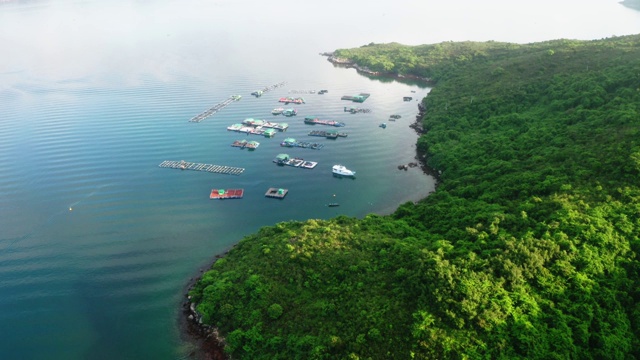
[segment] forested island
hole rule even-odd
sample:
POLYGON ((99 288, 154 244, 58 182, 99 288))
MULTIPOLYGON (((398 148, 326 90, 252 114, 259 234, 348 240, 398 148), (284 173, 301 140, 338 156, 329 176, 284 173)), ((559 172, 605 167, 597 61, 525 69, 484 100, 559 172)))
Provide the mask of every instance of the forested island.
POLYGON ((492 42, 448 42, 430 45, 372 44, 358 48, 337 50, 334 55, 376 72, 430 78, 435 87, 422 102, 425 109, 418 146, 421 158, 441 175, 437 191, 422 201, 403 204, 389 216, 371 214, 361 219, 342 216, 333 219, 278 223, 244 239, 213 265, 189 291, 202 322, 218 329, 226 352, 234 359, 568 359, 640 359, 640 92, 640 35, 588 41, 560 40, 528 44, 492 42))

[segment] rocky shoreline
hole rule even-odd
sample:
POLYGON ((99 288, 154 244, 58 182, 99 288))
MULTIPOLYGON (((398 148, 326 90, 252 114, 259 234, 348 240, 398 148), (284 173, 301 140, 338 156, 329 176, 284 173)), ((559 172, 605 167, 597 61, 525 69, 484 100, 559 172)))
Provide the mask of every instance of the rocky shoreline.
POLYGON ((189 293, 205 271, 209 270, 217 260, 227 254, 229 250, 227 250, 222 254, 216 255, 213 261, 205 268, 199 270, 200 275, 192 277, 189 281, 184 291, 184 299, 181 304, 181 313, 179 319, 179 324, 183 339, 194 345, 194 350, 188 354, 189 358, 199 360, 230 360, 230 357, 224 352, 225 340, 219 333, 217 328, 202 323, 200 314, 197 313, 196 304, 192 302, 189 293))

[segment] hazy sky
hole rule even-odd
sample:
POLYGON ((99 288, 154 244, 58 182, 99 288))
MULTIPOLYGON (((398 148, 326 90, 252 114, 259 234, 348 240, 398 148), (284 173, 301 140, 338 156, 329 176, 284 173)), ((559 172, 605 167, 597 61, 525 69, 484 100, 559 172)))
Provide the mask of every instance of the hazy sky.
POLYGON ((419 44, 471 40, 481 41, 492 40, 525 43, 559 38, 590 39, 640 33, 640 12, 620 5, 617 0, 541 0, 534 2, 495 0, 460 0, 452 1, 434 0, 352 1, 334 0, 291 2, 286 3, 260 0, 164 0, 128 1, 30 0, 0 4, 0 48, 4 49, 0 62, 1 86, 13 74, 56 79, 89 76, 99 68, 114 68, 141 67, 158 77, 167 76, 167 68, 178 67, 191 60, 182 56, 186 52, 193 52, 203 58, 208 47, 224 47, 230 54, 242 47, 282 46, 284 53, 293 56, 299 51, 326 51, 371 43, 398 42, 406 44, 419 44))

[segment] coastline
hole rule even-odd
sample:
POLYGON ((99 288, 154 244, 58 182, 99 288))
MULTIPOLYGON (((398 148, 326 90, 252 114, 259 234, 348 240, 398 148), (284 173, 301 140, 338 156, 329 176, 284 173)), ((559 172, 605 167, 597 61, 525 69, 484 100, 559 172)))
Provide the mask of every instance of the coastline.
POLYGON ((197 360, 231 360, 224 351, 224 339, 220 337, 217 328, 207 325, 201 323, 199 315, 195 309, 196 304, 191 302, 191 298, 189 293, 198 280, 199 281, 203 273, 209 270, 215 263, 219 259, 223 258, 235 245, 233 245, 223 252, 214 256, 213 260, 203 267, 198 270, 197 274, 190 278, 182 291, 184 295, 180 305, 181 309, 179 315, 178 322, 181 339, 194 347, 186 357, 197 360))
MULTIPOLYGON (((225 340, 219 335, 218 328, 200 323, 200 317, 195 308, 196 304, 191 302, 189 293, 197 281, 199 281, 203 273, 210 269, 217 260, 222 258, 236 245, 232 245, 222 253, 215 255, 214 259, 205 267, 198 270, 198 274, 190 279, 183 290, 184 298, 181 303, 181 312, 179 319, 180 332, 183 339, 194 346, 194 350, 188 354, 189 358, 200 360, 231 360, 224 351, 225 340)), ((418 167, 427 175, 432 176, 436 181, 436 189, 440 183, 439 173, 427 165, 425 154, 416 149, 415 163, 411 163, 404 165, 399 165, 397 169, 406 171, 410 168, 418 167)), ((430 79, 402 76, 395 74, 385 74, 373 72, 354 63, 334 63, 329 57, 329 61, 336 65, 348 68, 353 68, 362 73, 371 76, 388 76, 400 79, 409 79, 434 83, 430 79)), ((413 122, 409 126, 419 135, 425 134, 422 121, 427 109, 423 104, 424 97, 418 104, 418 111, 413 122)), ((323 52, 321 55, 326 56, 323 52)))
POLYGON ((425 82, 432 85, 436 82, 433 79, 414 75, 405 75, 396 73, 388 72, 380 72, 371 70, 365 66, 361 66, 349 59, 336 57, 334 53, 330 52, 326 52, 324 53, 320 53, 321 56, 326 56, 328 61, 332 63, 335 67, 349 68, 353 68, 359 73, 371 76, 382 77, 387 77, 396 79, 401 80, 413 80, 425 82))

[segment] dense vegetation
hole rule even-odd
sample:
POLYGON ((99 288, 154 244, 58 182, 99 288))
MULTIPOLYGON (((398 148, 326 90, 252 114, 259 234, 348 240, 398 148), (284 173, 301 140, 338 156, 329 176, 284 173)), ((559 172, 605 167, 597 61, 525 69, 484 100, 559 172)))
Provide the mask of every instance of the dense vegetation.
POLYGON ((427 109, 419 147, 431 167, 441 172, 441 182, 436 193, 419 202, 402 204, 391 216, 370 215, 362 219, 339 217, 331 220, 278 223, 244 239, 204 275, 191 292, 205 323, 216 325, 226 337, 228 351, 235 359, 406 359, 511 358, 542 359, 640 359, 640 97, 640 35, 589 41, 562 40, 523 45, 500 43, 448 43, 410 47, 397 44, 371 45, 336 53, 371 69, 430 77, 437 85, 423 102, 427 109))

